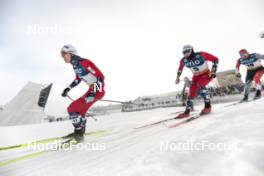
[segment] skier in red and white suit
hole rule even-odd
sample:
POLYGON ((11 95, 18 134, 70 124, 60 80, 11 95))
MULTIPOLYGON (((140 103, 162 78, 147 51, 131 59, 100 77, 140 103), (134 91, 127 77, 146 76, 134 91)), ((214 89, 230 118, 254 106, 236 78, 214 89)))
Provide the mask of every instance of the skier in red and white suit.
POLYGON ((264 60, 264 55, 256 53, 254 53, 250 54, 246 49, 241 49, 239 52, 240 57, 237 61, 236 66, 236 76, 241 79, 241 75, 239 71, 240 65, 242 65, 246 66, 247 70, 247 73, 245 83, 244 98, 240 101, 247 101, 248 99, 248 94, 249 96, 252 81, 255 81, 256 85, 256 92, 254 98, 255 99, 261 98, 261 91, 262 87, 261 82, 260 80, 264 73, 264 68, 261 62, 261 60, 264 60))
POLYGON ((66 97, 68 93, 72 88, 76 86, 83 80, 89 87, 88 91, 81 97, 76 100, 72 102, 68 108, 68 112, 71 119, 74 127, 75 127, 74 134, 82 136, 85 132, 85 128, 86 122, 85 115, 88 110, 94 103, 100 99, 102 99, 105 93, 104 88, 104 80, 105 78, 103 74, 97 67, 94 63, 87 59, 84 59, 77 55, 76 49, 71 45, 64 45, 61 50, 61 55, 66 63, 71 63, 73 67, 76 77, 72 83, 68 87, 63 90, 62 97, 66 97))
POLYGON ((181 114, 179 114, 178 118, 181 118, 188 117, 193 106, 193 99, 197 97, 198 93, 204 98, 205 107, 204 108, 201 112, 201 114, 211 113, 211 106, 210 99, 206 86, 212 79, 216 77, 216 73, 218 64, 218 58, 208 53, 204 52, 194 52, 193 47, 190 45, 186 45, 183 47, 183 51, 184 57, 180 60, 180 64, 178 69, 176 81, 175 83, 178 84, 180 81, 180 77, 182 73, 183 68, 185 67, 190 68, 193 74, 191 85, 190 85, 188 98, 185 112, 181 114), (213 62, 211 71, 208 66, 208 61, 213 62))

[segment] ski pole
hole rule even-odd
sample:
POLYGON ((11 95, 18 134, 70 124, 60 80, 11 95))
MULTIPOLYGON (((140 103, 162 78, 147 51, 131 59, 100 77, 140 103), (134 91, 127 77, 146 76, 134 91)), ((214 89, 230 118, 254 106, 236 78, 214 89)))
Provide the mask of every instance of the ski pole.
POLYGON ((114 100, 110 100, 102 99, 97 101, 109 102, 116 103, 124 104, 127 105, 125 104, 130 105, 141 105, 145 103, 141 103, 127 102, 120 101, 114 100))
MULTIPOLYGON (((114 100, 100 99, 97 101, 108 102, 116 103, 125 104, 131 104, 136 105, 140 105, 143 103, 136 103, 130 102, 126 102, 114 100)), ((71 101, 75 101, 68 95, 67 96, 71 101)))
MULTIPOLYGON (((90 117, 94 120, 97 121, 98 119, 92 116, 88 116, 90 117)), ((74 101, 74 99, 73 99, 68 95, 66 96, 72 101, 74 101)))
MULTIPOLYGON (((117 101, 115 100, 107 100, 101 99, 97 101, 111 102, 124 104, 128 102, 117 101)), ((66 96, 72 101, 74 101, 73 97, 72 99, 69 95, 66 96)))
POLYGON ((75 101, 68 95, 67 96, 71 101, 75 101))
POLYGON ((125 104, 128 104, 128 102, 124 102, 115 100, 110 100, 102 99, 98 101, 110 102, 117 103, 125 104))

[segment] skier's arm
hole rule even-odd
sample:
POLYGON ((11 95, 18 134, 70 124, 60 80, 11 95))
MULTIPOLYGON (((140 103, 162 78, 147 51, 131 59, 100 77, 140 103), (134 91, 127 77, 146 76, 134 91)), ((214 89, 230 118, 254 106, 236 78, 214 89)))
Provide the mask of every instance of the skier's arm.
POLYGON ((69 85, 69 88, 73 88, 78 85, 81 81, 81 80, 76 74, 76 77, 74 81, 69 85))
POLYGON ((205 59, 207 61, 211 61, 213 64, 211 70, 211 74, 214 79, 216 77, 216 73, 218 65, 219 59, 215 56, 211 54, 205 52, 201 52, 201 54, 205 59))
POLYGON ((177 75, 175 83, 178 84, 180 81, 180 77, 182 73, 184 67, 184 63, 182 58, 180 61, 179 69, 178 67, 177 75))
POLYGON ((74 81, 67 87, 64 89, 61 95, 62 97, 66 97, 67 96, 69 91, 74 87, 78 85, 81 81, 81 80, 76 74, 76 77, 74 81))
POLYGON ((241 63, 240 64, 240 59, 238 59, 236 65, 236 70, 235 74, 237 78, 241 78, 241 74, 240 74, 239 70, 241 63))
POLYGON ((256 53, 256 57, 259 59, 260 59, 264 60, 264 55, 256 53))
POLYGON ((180 64, 178 68, 177 75, 178 79, 181 75, 184 67, 184 63, 182 58, 180 61, 180 64))
POLYGON ((212 65, 217 67, 219 60, 217 57, 211 54, 205 52, 201 52, 201 54, 205 59, 206 61, 210 61, 214 64, 212 65))
POLYGON ((238 59, 236 65, 236 74, 240 73, 239 72, 241 63, 240 64, 240 59, 238 59))

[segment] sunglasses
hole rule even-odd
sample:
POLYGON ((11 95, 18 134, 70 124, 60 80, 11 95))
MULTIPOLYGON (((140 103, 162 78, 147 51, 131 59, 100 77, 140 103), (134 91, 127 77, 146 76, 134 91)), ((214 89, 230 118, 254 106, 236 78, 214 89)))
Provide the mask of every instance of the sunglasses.
POLYGON ((183 54, 189 53, 193 50, 191 49, 185 49, 184 51, 183 49, 183 54))

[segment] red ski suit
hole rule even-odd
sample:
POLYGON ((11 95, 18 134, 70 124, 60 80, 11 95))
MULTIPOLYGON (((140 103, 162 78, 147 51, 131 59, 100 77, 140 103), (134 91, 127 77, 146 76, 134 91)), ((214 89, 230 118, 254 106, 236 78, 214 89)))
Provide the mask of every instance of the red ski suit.
POLYGON ((89 87, 88 91, 81 97, 71 103, 68 108, 68 113, 78 113, 83 117, 84 117, 89 108, 97 101, 100 99, 102 99, 105 94, 104 87, 104 78, 105 78, 101 71, 96 66, 94 63, 87 59, 81 59, 77 61, 73 64, 73 68, 76 74, 76 77, 73 83, 76 82, 77 84, 82 81, 84 81, 89 87))
POLYGON ((218 58, 208 53, 204 52, 195 52, 197 53, 193 53, 192 57, 187 59, 188 58, 183 58, 180 60, 180 64, 178 70, 178 72, 182 72, 183 68, 186 67, 190 69, 193 73, 192 81, 189 90, 189 98, 193 99, 196 98, 201 87, 207 86, 212 79, 211 77, 210 79, 210 72, 207 61, 208 62, 209 61, 217 64, 218 62, 218 58))

